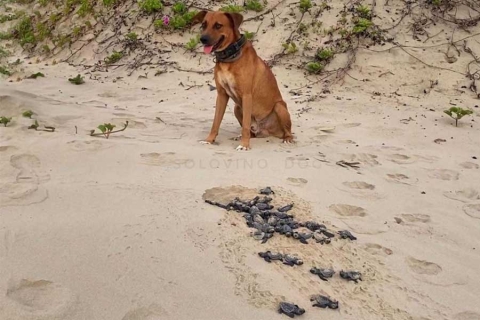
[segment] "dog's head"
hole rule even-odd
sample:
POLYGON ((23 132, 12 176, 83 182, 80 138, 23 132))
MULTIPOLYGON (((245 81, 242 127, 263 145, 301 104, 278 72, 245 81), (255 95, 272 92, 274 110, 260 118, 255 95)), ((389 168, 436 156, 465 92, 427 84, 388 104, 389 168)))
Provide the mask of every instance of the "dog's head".
POLYGON ((204 52, 208 54, 217 51, 222 51, 237 40, 240 36, 239 27, 243 20, 243 15, 236 13, 229 13, 218 11, 201 11, 196 14, 192 21, 194 24, 201 23, 201 35, 200 40, 204 47, 204 52))

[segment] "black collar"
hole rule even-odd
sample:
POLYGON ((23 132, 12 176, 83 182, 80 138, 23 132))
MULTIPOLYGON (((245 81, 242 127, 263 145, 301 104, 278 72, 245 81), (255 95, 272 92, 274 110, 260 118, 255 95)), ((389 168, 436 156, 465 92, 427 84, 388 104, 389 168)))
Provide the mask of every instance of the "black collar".
POLYGON ((246 41, 246 37, 242 34, 239 40, 234 43, 230 44, 227 48, 222 51, 214 53, 216 62, 232 62, 236 60, 240 57, 241 50, 244 45, 245 45, 246 41))

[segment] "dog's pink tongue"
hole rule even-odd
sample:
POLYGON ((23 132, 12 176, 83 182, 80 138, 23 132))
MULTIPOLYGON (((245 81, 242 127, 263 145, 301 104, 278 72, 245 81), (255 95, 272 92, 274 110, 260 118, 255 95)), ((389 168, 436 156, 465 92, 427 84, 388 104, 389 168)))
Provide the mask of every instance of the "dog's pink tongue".
POLYGON ((210 54, 213 48, 213 46, 204 46, 204 53, 209 54, 210 54))

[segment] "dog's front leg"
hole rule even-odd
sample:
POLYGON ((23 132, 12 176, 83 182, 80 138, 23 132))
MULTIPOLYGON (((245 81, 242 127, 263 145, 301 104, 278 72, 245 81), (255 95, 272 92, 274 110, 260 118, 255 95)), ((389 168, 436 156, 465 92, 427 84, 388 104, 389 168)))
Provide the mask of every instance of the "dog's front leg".
POLYGON ((251 121, 253 104, 252 96, 251 94, 247 94, 243 97, 242 102, 243 115, 242 124, 242 134, 241 141, 240 145, 235 150, 249 150, 250 148, 251 121))
POLYGON ((229 97, 226 92, 223 88, 217 85, 217 91, 216 106, 214 120, 211 129, 210 133, 206 140, 200 142, 206 144, 212 144, 215 140, 219 132, 220 125, 223 119, 228 101, 229 97))

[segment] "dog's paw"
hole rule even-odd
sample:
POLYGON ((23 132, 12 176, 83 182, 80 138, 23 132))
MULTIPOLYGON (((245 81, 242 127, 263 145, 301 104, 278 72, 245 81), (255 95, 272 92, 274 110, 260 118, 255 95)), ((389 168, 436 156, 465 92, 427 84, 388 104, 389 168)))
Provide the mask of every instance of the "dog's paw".
POLYGON ((240 145, 238 146, 237 146, 236 150, 239 151, 246 151, 250 149, 250 147, 247 147, 240 145))
POLYGON ((294 138, 287 138, 289 139, 285 139, 284 138, 283 143, 289 145, 297 143, 292 139, 294 138))
POLYGON ((200 144, 209 145, 213 144, 212 143, 204 140, 203 141, 199 141, 200 144))
POLYGON ((238 136, 232 138, 233 141, 240 141, 242 137, 242 135, 238 135, 238 136))

